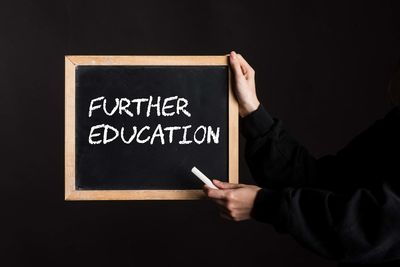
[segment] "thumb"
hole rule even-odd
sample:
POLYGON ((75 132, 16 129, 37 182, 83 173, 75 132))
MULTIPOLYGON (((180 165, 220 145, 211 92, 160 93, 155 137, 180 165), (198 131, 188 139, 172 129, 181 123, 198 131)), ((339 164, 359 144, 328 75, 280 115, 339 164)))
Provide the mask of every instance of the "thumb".
POLYGON ((231 189, 240 188, 241 186, 240 184, 236 184, 223 182, 215 179, 213 179, 213 183, 220 189, 231 189))
POLYGON ((234 76, 235 78, 239 78, 243 76, 243 74, 240 63, 238 56, 233 50, 230 54, 229 61, 230 59, 230 65, 233 71, 234 76))

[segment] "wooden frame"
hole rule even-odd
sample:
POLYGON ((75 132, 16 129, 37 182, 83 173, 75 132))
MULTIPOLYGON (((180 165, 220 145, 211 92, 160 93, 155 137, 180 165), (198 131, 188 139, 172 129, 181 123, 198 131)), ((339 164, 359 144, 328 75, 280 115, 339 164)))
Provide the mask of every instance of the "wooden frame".
MULTIPOLYGON (((77 190, 75 186, 75 70, 78 65, 140 65, 177 66, 181 65, 186 66, 228 66, 228 56, 65 56, 65 200, 178 200, 199 199, 204 198, 204 193, 200 190, 77 190)), ((228 124, 229 132, 228 136, 229 140, 228 144, 229 148, 228 161, 229 169, 228 174, 230 183, 238 183, 238 105, 232 91, 229 70, 229 85, 228 108, 229 120, 228 124)))

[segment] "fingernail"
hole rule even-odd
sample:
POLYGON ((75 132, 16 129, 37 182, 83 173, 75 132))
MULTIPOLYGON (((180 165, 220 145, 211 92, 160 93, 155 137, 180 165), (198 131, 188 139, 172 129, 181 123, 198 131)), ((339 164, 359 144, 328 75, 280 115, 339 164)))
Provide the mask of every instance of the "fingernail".
POLYGON ((233 51, 232 50, 231 55, 234 60, 236 58, 236 54, 235 51, 233 51))

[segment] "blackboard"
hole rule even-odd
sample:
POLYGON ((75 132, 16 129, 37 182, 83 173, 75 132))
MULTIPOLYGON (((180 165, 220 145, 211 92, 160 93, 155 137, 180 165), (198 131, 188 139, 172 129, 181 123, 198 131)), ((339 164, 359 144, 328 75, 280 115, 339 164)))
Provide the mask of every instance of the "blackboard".
POLYGON ((237 182, 237 118, 237 105, 230 88, 229 70, 227 56, 68 56, 64 59, 66 63, 65 114, 65 165, 65 196, 66 200, 137 199, 198 199, 203 197, 202 184, 190 171, 194 165, 207 175, 224 181, 237 182))

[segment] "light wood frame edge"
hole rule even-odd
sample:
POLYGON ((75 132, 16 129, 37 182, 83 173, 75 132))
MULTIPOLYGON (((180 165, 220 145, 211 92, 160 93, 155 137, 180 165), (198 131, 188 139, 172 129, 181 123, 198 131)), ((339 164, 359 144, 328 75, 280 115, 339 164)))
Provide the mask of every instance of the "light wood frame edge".
MULTIPOLYGON (((156 65, 160 66, 165 65, 193 65, 197 66, 202 65, 207 66, 220 65, 225 66, 229 65, 228 60, 228 56, 65 56, 65 200, 181 200, 200 199, 204 198, 204 193, 200 190, 76 190, 75 187, 75 68, 79 65, 156 65)), ((229 68, 228 85, 229 89, 228 96, 228 114, 229 142, 228 146, 229 182, 234 183, 238 183, 238 155, 239 151, 238 138, 238 104, 231 88, 231 72, 229 68)))
POLYGON ((75 69, 76 65, 66 55, 65 60, 65 115, 65 130, 64 128, 65 136, 64 146, 65 152, 65 199, 68 200, 74 199, 74 196, 76 192, 75 187, 75 69))

